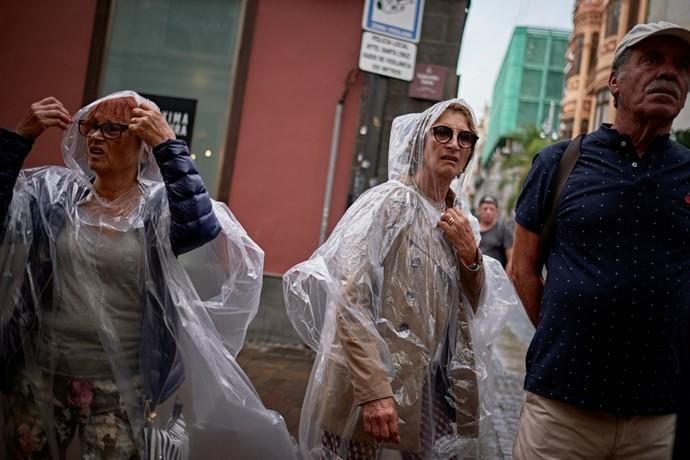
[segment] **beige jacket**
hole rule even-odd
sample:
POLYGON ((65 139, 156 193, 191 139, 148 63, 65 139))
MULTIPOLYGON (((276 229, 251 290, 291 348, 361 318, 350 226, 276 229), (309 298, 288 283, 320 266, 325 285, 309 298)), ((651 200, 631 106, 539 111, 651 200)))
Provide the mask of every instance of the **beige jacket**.
MULTIPOLYGON (((432 232, 428 220, 420 215, 401 231, 383 260, 383 280, 380 296, 381 311, 377 312, 369 299, 371 295, 369 286, 361 287, 361 280, 354 279, 346 289, 350 306, 338 310, 335 349, 342 347, 343 361, 333 358, 341 353, 333 353, 325 366, 324 383, 319 392, 321 412, 319 418, 323 429, 357 441, 376 444, 375 440, 364 431, 359 405, 373 400, 394 396, 397 404, 401 444, 386 447, 413 452, 420 451, 420 428, 424 383, 429 376, 434 357, 443 346, 452 303, 457 303, 456 340, 453 361, 448 367, 454 395, 459 406, 456 415, 459 434, 475 438, 478 433, 478 393, 471 339, 468 324, 470 307, 476 310, 484 279, 484 270, 471 271, 457 261, 450 247, 438 233, 432 232), (392 360, 392 375, 387 375, 384 362, 382 356, 390 356, 392 360), (470 304, 465 306, 462 293, 470 304)), ((449 194, 447 201, 452 204, 455 196, 449 194)))

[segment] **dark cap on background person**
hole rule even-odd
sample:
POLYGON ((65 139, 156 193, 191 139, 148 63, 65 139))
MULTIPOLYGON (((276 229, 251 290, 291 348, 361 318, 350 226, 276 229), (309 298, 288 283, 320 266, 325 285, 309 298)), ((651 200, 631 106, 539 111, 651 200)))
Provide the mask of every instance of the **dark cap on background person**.
POLYGON ((496 205, 494 206, 498 207, 498 200, 493 196, 489 195, 484 195, 480 200, 479 202, 479 206, 486 203, 496 205))
POLYGON ((678 38, 684 41, 690 48, 690 30, 681 26, 669 22, 659 21, 660 22, 638 24, 633 27, 623 38, 618 45, 614 54, 614 63, 626 50, 635 46, 645 39, 655 36, 669 36, 678 38))

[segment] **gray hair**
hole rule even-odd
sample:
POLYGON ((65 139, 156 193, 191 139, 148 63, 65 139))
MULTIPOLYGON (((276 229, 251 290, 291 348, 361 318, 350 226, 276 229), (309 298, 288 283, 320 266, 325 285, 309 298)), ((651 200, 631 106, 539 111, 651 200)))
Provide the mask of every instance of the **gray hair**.
MULTIPOLYGON (((630 58, 632 54, 633 48, 627 48, 615 58, 612 64, 612 73, 614 73, 618 78, 622 72, 623 68, 630 58)), ((614 103, 614 107, 618 109, 618 99, 616 95, 613 95, 614 103)))

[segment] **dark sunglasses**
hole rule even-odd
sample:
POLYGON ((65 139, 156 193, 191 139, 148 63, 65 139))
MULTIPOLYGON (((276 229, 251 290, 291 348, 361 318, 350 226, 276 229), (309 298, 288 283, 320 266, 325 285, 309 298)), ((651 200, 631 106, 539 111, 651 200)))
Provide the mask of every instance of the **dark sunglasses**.
POLYGON ((87 137, 96 131, 100 130, 104 138, 109 139, 117 139, 121 137, 124 131, 128 130, 128 125, 126 124, 107 122, 99 124, 86 120, 79 120, 78 125, 79 132, 82 136, 87 137))
MULTIPOLYGON (((446 144, 450 142, 454 135, 454 130, 448 126, 442 125, 438 125, 431 128, 434 139, 441 144, 446 144)), ((457 139, 458 145, 462 148, 470 148, 474 146, 479 137, 470 131, 462 130, 457 133, 457 139)))

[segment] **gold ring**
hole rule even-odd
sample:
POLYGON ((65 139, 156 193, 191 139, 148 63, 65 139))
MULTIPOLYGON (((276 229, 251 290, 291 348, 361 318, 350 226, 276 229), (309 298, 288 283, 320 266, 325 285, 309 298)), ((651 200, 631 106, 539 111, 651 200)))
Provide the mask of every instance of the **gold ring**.
POLYGON ((451 216, 448 220, 448 224, 451 226, 453 225, 454 221, 454 217, 451 216))

